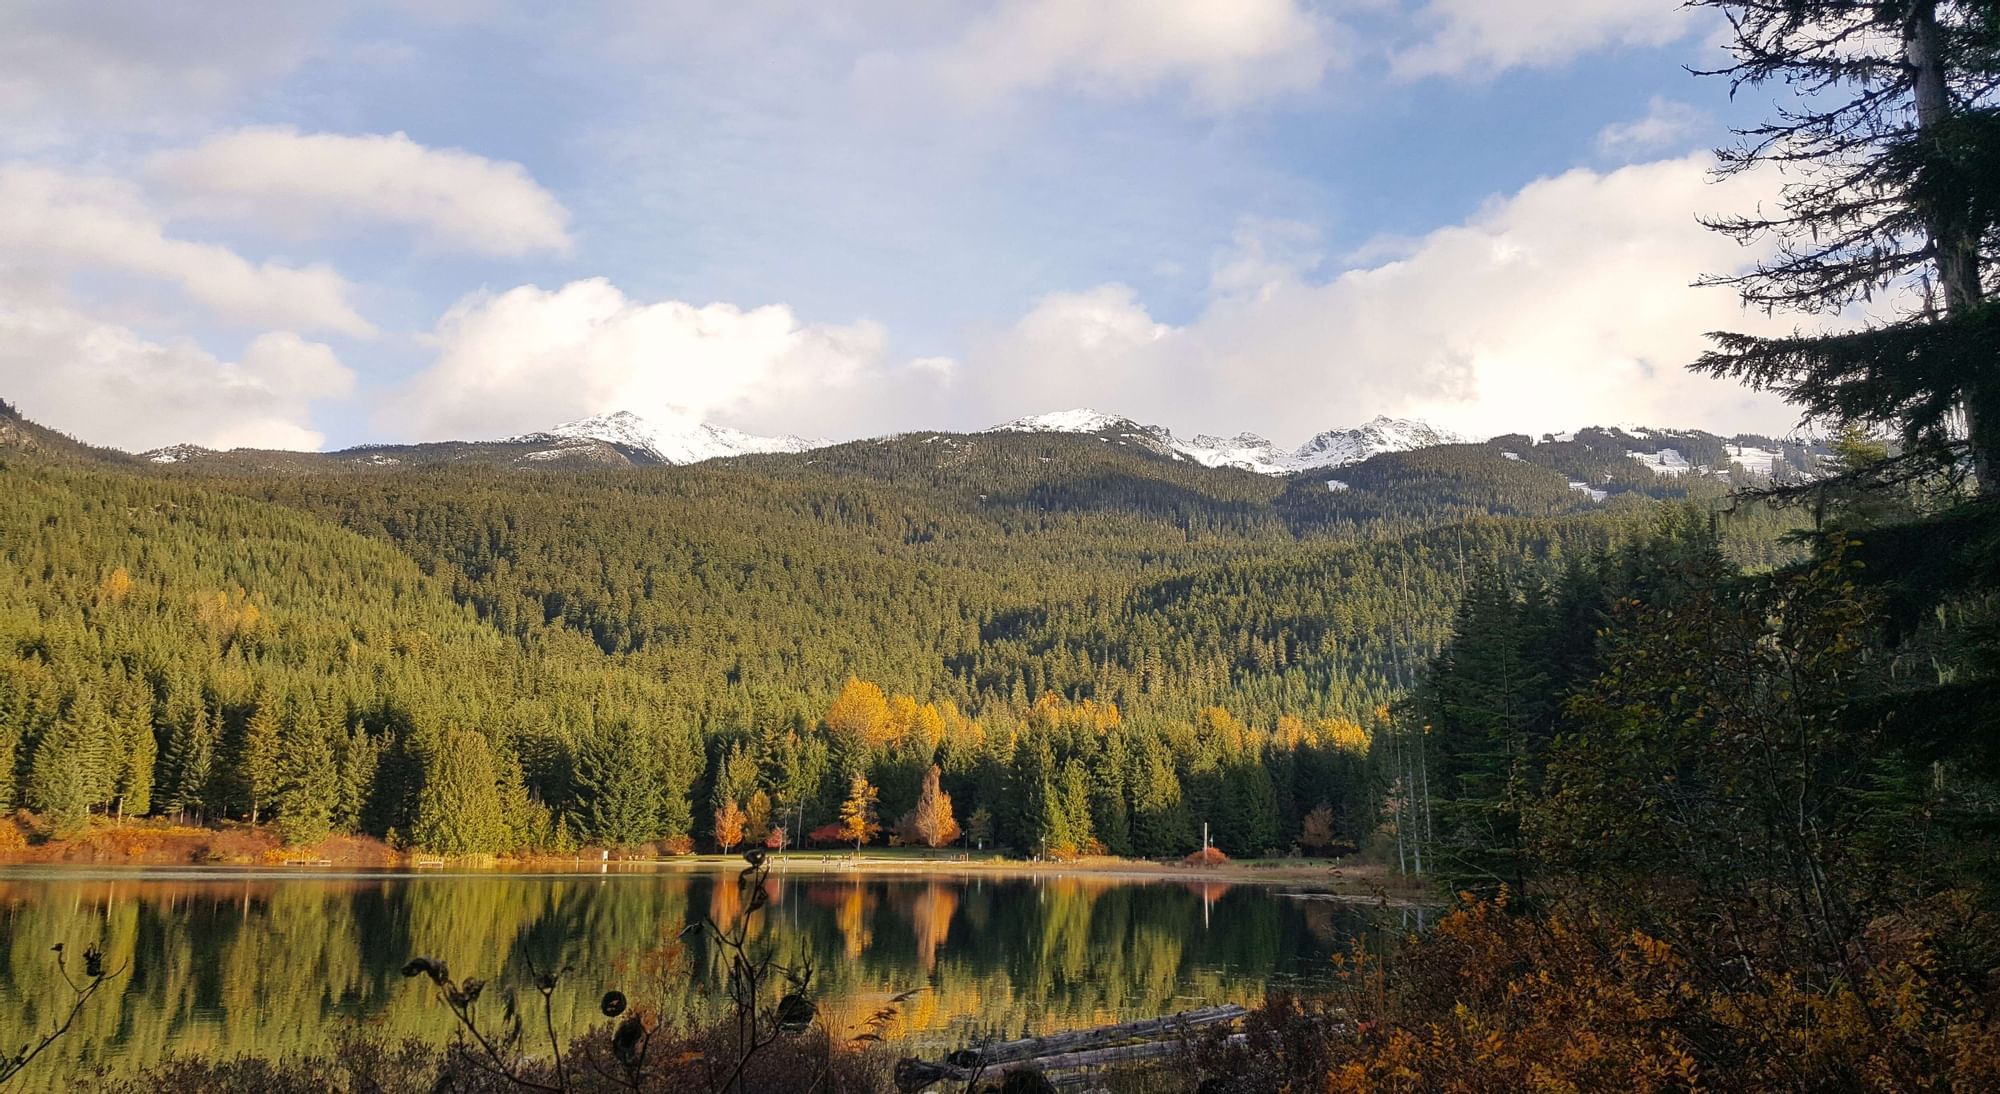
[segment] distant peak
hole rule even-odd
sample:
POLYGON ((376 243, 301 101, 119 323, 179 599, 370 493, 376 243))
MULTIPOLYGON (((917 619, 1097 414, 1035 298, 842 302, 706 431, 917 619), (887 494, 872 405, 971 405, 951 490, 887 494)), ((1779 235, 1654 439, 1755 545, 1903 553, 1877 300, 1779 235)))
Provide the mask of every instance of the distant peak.
POLYGON ((632 411, 621 409, 567 422, 546 431, 510 438, 516 443, 568 443, 603 442, 648 453, 663 463, 679 465, 732 456, 779 452, 801 452, 829 445, 831 441, 806 439, 791 435, 763 436, 675 417, 670 423, 659 422, 632 411))
POLYGON ((1064 433, 1096 433, 1111 429, 1134 427, 1138 425, 1133 419, 1120 415, 1109 414, 1088 408, 1075 408, 1021 417, 988 428, 983 432, 1041 432, 1064 433))

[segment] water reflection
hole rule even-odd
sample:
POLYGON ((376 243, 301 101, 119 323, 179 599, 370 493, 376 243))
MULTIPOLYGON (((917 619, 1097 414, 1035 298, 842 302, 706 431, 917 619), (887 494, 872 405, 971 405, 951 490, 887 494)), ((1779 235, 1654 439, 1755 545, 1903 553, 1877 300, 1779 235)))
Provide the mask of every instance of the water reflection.
MULTIPOLYGON (((728 874, 299 875, 216 871, 86 873, 24 869, 0 874, 0 1043, 17 1045, 58 1020, 66 1002, 48 947, 96 940, 131 969, 25 1077, 28 1089, 55 1089, 80 1067, 122 1073, 172 1053, 280 1055, 322 1048, 343 1029, 439 1038, 452 1028, 448 1012, 397 972, 408 956, 444 957, 456 971, 527 984, 529 964, 575 970, 556 999, 559 1019, 578 1031, 595 1019, 595 998, 613 985, 660 1013, 694 1018, 719 1013, 722 955, 682 928, 705 913, 725 923, 741 914, 740 898, 728 874)), ((778 875, 755 936, 788 964, 812 963, 823 1013, 842 1032, 852 1031, 892 993, 923 986, 887 1032, 935 1048, 998 1032, 1010 1035, 1148 1016, 1202 1003, 1257 1000, 1268 983, 1313 983, 1325 975, 1328 955, 1371 926, 1400 929, 1374 910, 1250 885, 1117 882, 1087 877, 1018 880, 778 875)))

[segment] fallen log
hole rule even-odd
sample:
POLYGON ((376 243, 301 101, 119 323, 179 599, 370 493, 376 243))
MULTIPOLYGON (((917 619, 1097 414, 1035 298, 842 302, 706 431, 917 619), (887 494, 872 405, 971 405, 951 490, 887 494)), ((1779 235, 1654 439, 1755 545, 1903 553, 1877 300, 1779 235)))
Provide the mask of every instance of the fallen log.
POLYGON ((958 1067, 975 1068, 1017 1059, 1038 1057, 1116 1044, 1124 1041, 1157 1039, 1189 1029, 1221 1022, 1233 1022, 1248 1013, 1242 1005, 1228 1004, 1187 1011, 1171 1015, 1102 1027, 1059 1033, 955 1051, 947 1056, 947 1062, 958 1067))
MULTIPOLYGON (((1245 1008, 1232 1004, 1128 1023, 1024 1039, 954 1052, 940 1063, 907 1057, 897 1062, 894 1078, 899 1091, 916 1092, 940 1082, 971 1082, 979 1078, 1030 1068, 1046 1073, 1072 1071, 1083 1072, 1103 1066, 1168 1056, 1183 1049, 1185 1035, 1203 1027, 1234 1021, 1247 1013, 1245 1008)), ((1228 1043, 1239 1044, 1248 1039, 1243 1033, 1229 1036, 1228 1043)))

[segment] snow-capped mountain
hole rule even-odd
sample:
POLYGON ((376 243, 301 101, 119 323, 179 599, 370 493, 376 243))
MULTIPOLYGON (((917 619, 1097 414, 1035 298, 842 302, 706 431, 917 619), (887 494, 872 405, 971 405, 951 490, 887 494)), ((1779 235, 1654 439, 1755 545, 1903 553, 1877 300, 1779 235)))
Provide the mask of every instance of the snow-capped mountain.
POLYGON ((664 463, 677 465, 695 463, 710 459, 758 453, 796 453, 827 446, 831 441, 806 439, 790 435, 768 437, 701 423, 662 425, 629 411, 617 411, 561 424, 546 431, 510 438, 515 443, 553 443, 558 453, 563 442, 599 441, 647 452, 664 463))
POLYGON ((1283 475, 1301 471, 1338 468, 1389 452, 1405 451, 1445 444, 1468 443, 1468 439, 1419 421, 1380 416, 1357 428, 1322 432, 1295 450, 1286 450, 1260 435, 1245 432, 1226 439, 1203 433, 1182 441, 1165 427, 1143 425, 1130 418, 1082 408, 1018 418, 989 428, 986 432, 1045 432, 1131 435, 1151 439, 1168 452, 1210 467, 1232 467, 1270 475, 1283 475))
POLYGON ((1087 408, 1077 408, 1022 417, 987 428, 981 432, 1086 433, 1118 432, 1127 430, 1143 432, 1149 428, 1127 417, 1105 413, 1087 408))
POLYGON ((1360 462, 1379 454, 1413 450, 1441 445, 1471 443, 1472 439, 1413 419, 1400 419, 1379 415, 1363 425, 1352 429, 1323 432, 1302 445, 1294 455, 1301 469, 1335 467, 1360 462))

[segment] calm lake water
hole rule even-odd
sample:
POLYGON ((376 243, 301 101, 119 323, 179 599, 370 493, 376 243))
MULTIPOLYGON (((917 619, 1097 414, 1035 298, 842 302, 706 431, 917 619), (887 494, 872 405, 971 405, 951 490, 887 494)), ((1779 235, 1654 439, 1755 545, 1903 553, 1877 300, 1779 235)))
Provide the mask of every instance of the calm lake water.
MULTIPOLYGON (((413 954, 443 957, 457 974, 494 978, 531 996, 529 966, 571 968, 558 999, 558 1017, 573 1031, 601 1021, 594 1002, 609 987, 668 1015, 717 1014, 720 956, 682 929, 706 912, 727 923, 739 913, 733 875, 721 873, 444 874, 19 868, 0 872, 0 1045, 17 1046, 58 1021, 68 1003, 49 948, 61 940, 77 955, 92 940, 129 969, 23 1077, 23 1089, 62 1089, 67 1079, 99 1068, 118 1075, 174 1053, 284 1055, 323 1047, 344 1030, 441 1038, 453 1027, 450 1015, 419 982, 404 979, 398 969, 413 954)), ((811 959, 823 1014, 842 1035, 856 1031, 889 994, 921 987, 887 1032, 929 1052, 986 1037, 1091 1025, 1226 1001, 1255 1002, 1272 985, 1308 987, 1327 981, 1329 954, 1387 925, 1374 907, 1328 901, 1285 887, 1197 882, 1121 882, 1086 876, 1015 879, 774 874, 770 909, 760 914, 757 933, 790 962, 811 959)))

